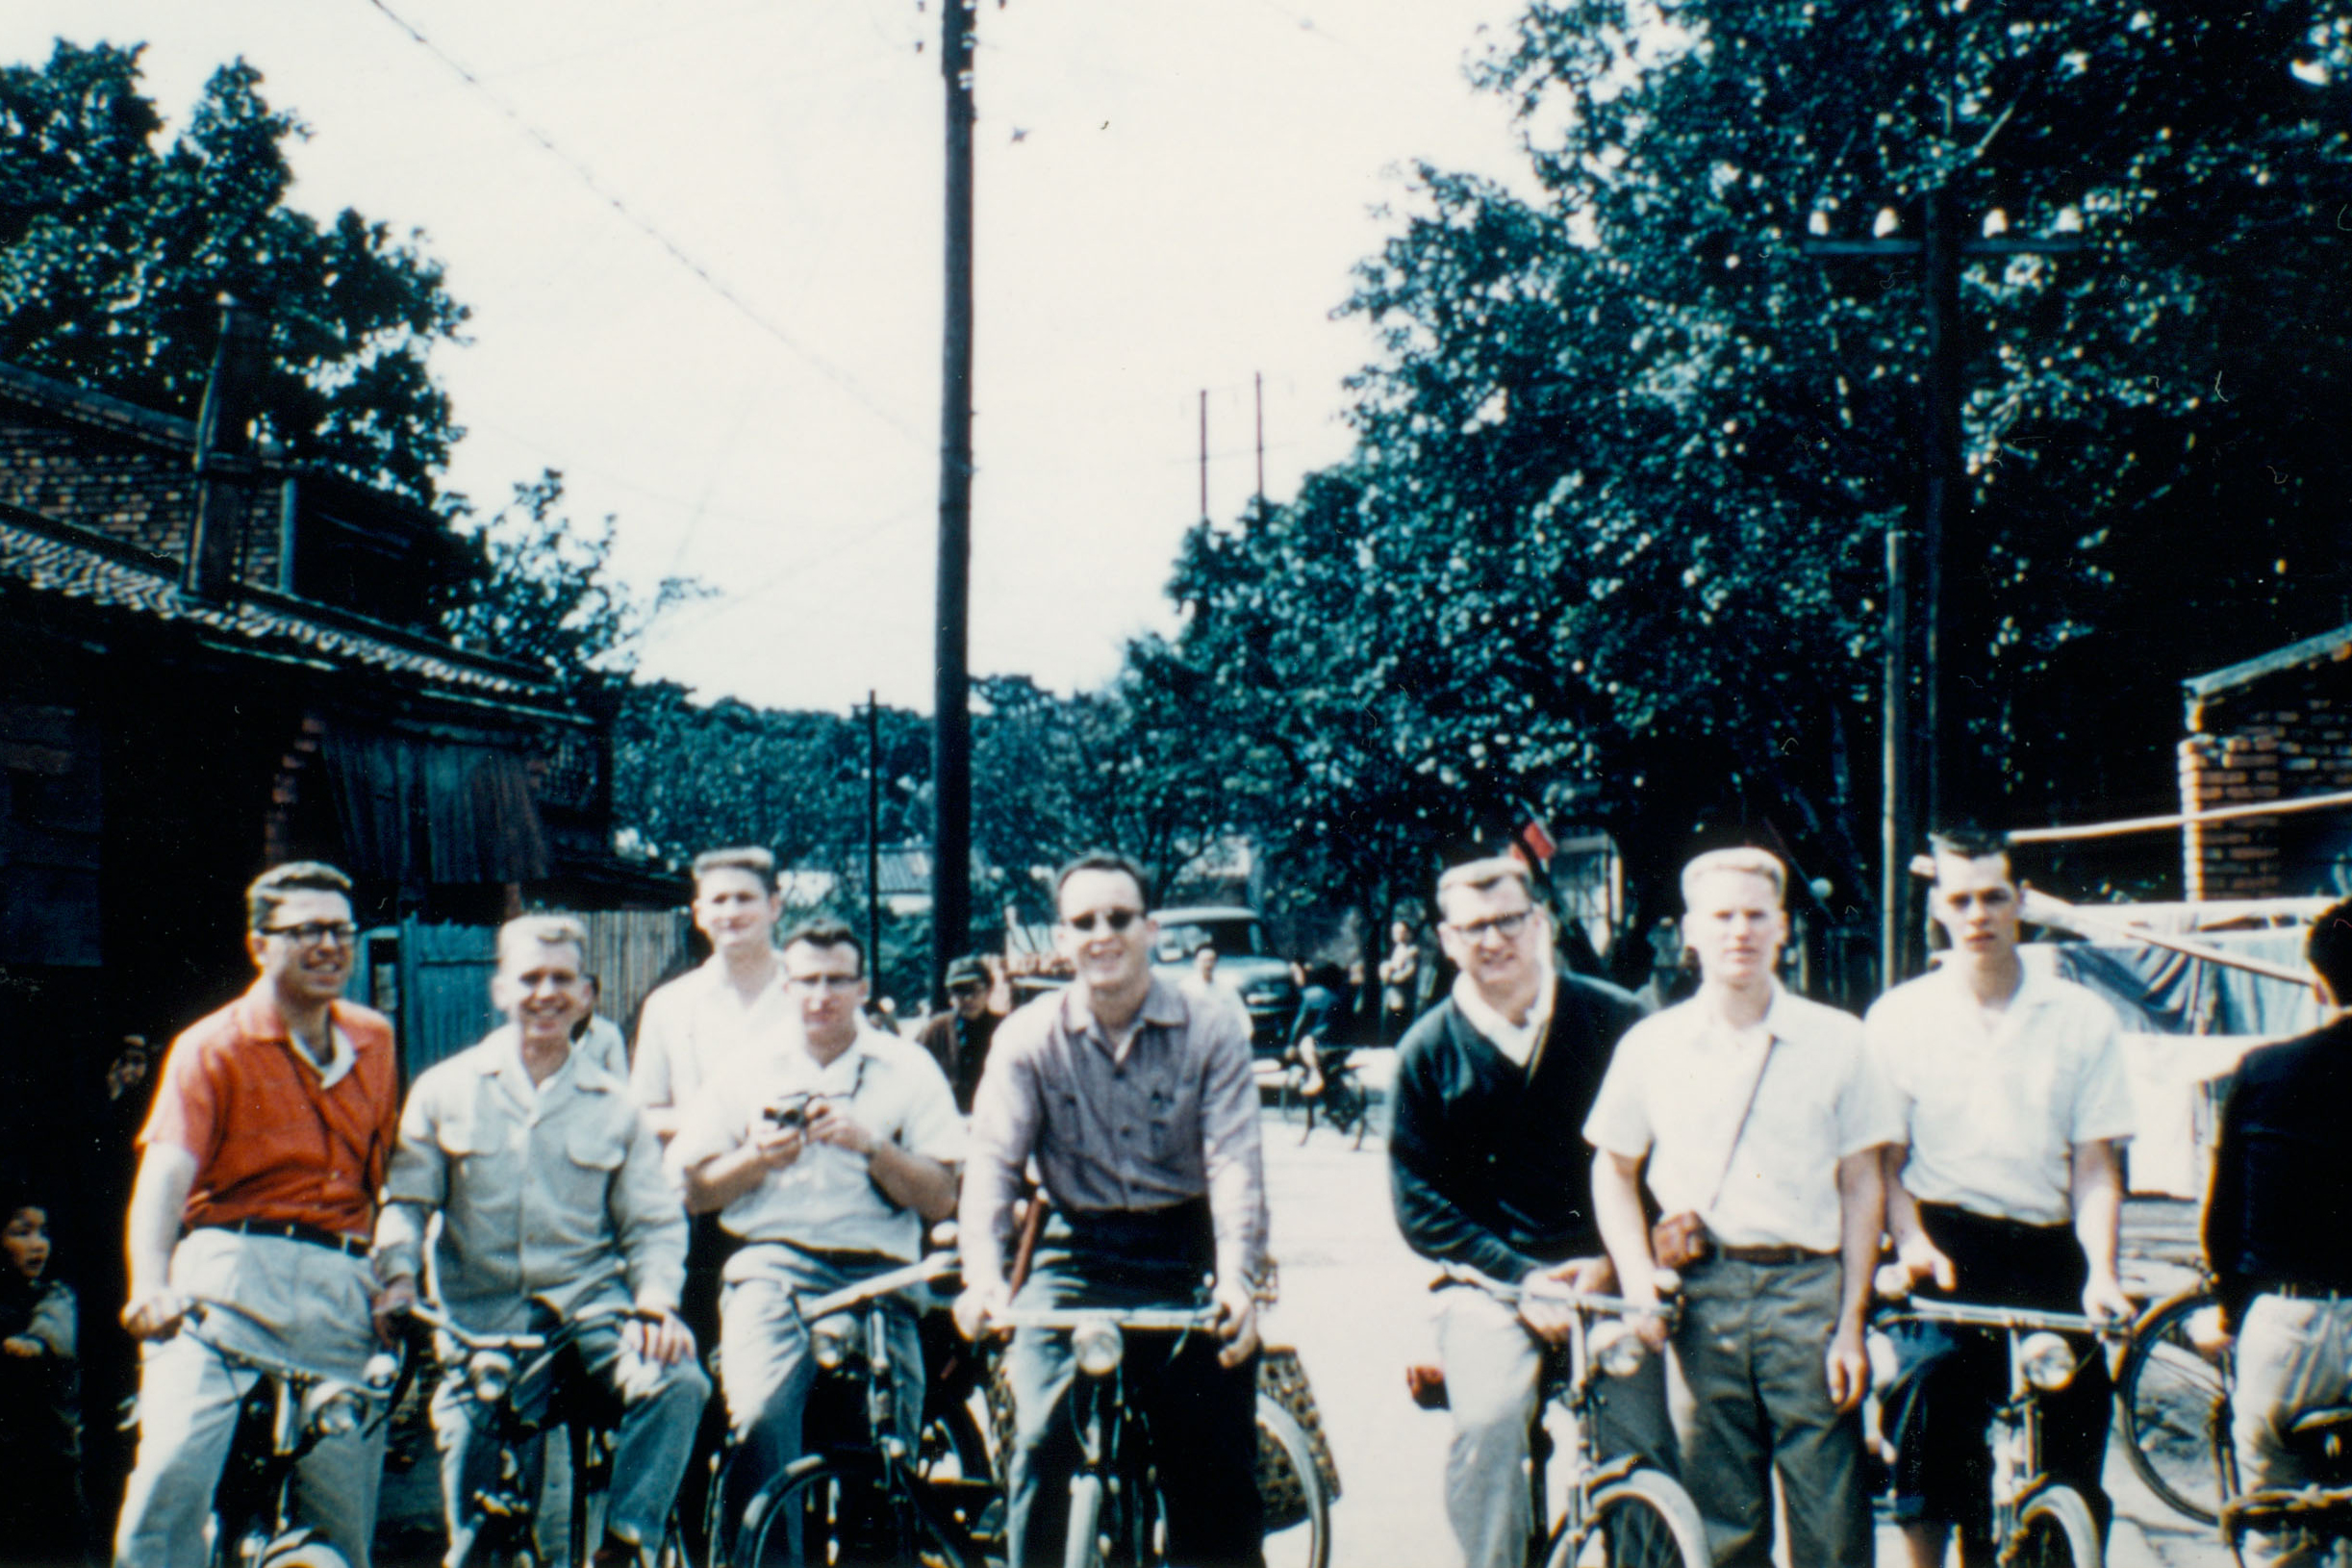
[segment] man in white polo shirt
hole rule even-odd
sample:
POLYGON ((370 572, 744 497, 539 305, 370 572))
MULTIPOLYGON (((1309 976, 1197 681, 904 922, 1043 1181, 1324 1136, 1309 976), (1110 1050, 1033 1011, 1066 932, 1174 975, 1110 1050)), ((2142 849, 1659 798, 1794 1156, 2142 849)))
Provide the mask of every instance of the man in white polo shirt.
MULTIPOLYGON (((2116 1147, 2134 1131, 2133 1109, 2114 1013, 2085 987, 2027 971, 2017 955, 2020 897, 2001 840, 1960 829, 1933 838, 1936 877, 1930 909, 1952 942, 1938 968, 1882 996, 1865 1019, 1870 1048, 1905 1116, 1906 1132, 1887 1156, 1888 1230, 1898 1252, 1888 1285, 1979 1304, 2128 1318, 2132 1309, 2115 1274, 2122 1189, 2116 1147)), ((1901 1372, 1885 1402, 1896 1445, 1895 1509, 1911 1564, 1937 1568, 1956 1526, 1969 1560, 1990 1550, 1988 1419, 2008 1389, 2005 1343, 1997 1336, 1906 1324, 1895 1332, 1901 1372)), ((2112 1509, 2101 1486, 2111 1389, 2104 1357, 2086 1344, 2074 1381, 2041 1401, 2044 1469, 2081 1493, 2104 1532, 2112 1509)))
POLYGON ((1583 1131, 1596 1150, 1593 1183, 1596 1217, 1627 1298, 1652 1302, 1662 1282, 1637 1184, 1644 1176, 1665 1216, 1660 1232, 1700 1238, 1680 1273, 1685 1302, 1674 1347, 1696 1407, 1682 1474, 1704 1518, 1715 1564, 1763 1568, 1773 1556, 1773 1470, 1785 1492, 1790 1562, 1833 1568, 1871 1568, 1873 1550, 1858 1410, 1869 1379, 1861 1334, 1883 1217, 1881 1148, 1901 1135, 1893 1104, 1867 1055, 1859 1020, 1785 992, 1773 974, 1786 930, 1782 862, 1759 848, 1703 853, 1683 868, 1684 940, 1699 957, 1703 984, 1694 998, 1637 1024, 1621 1041, 1583 1131))
MULTIPOLYGON (((926 1050, 866 1024, 863 948, 847 925, 821 921, 788 936, 782 953, 785 985, 794 1001, 794 1027, 730 1059, 687 1108, 669 1156, 683 1176, 689 1211, 713 1212, 741 1245, 726 1263, 721 1308, 721 1385, 738 1446, 727 1479, 721 1536, 723 1550, 756 1490, 802 1452, 802 1416, 817 1370, 793 1297, 841 1289, 918 1257, 924 1225, 945 1218, 954 1208, 964 1129, 945 1078, 926 1050)), ((912 1452, 923 1404, 923 1366, 914 1314, 902 1306, 894 1309, 892 1352, 900 1434, 912 1452)))

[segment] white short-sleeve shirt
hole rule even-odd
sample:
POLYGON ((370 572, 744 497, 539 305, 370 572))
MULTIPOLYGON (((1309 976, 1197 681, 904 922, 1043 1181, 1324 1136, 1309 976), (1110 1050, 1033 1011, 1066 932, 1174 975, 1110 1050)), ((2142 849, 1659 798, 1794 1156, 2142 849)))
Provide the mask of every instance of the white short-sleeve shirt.
POLYGON ((1902 1174, 1903 1185, 1919 1201, 1956 1205, 1980 1214, 2044 1226, 2065 1223, 2071 1216, 2070 1178, 2072 1146, 2132 1136, 2135 1115, 2115 1015, 2106 1002, 2084 986, 2030 970, 2005 1011, 1986 1016, 1958 972, 1947 966, 1892 989, 1872 1006, 1864 1022, 1870 1048, 1905 1119, 1909 1153, 1902 1174))
POLYGON ((722 959, 716 954, 695 969, 657 988, 645 999, 641 1012, 630 1086, 642 1105, 654 1110, 677 1110, 687 1105, 733 1054, 752 1042, 771 1042, 797 1025, 797 1017, 786 990, 780 963, 767 985, 746 1003, 730 981, 722 959))
MULTIPOLYGON (((938 1065, 923 1048, 861 1024, 853 1044, 822 1067, 808 1054, 800 1031, 729 1060, 685 1108, 669 1154, 672 1169, 679 1173, 714 1155, 727 1153, 750 1141, 766 1111, 793 1094, 824 1096, 847 1101, 847 1113, 873 1132, 918 1155, 960 1165, 965 1153, 965 1125, 938 1065)), ((869 1160, 851 1151, 810 1141, 792 1164, 772 1173, 720 1211, 721 1224, 732 1234, 753 1242, 781 1241, 819 1251, 873 1252, 910 1262, 919 1254, 923 1232, 921 1216, 894 1204, 872 1178, 869 1160)))
POLYGON ((1761 1026, 1737 1031, 1719 1018, 1706 993, 1639 1022, 1621 1039, 1582 1132, 1595 1148, 1631 1159, 1647 1158, 1646 1183, 1666 1213, 1697 1210, 1717 1241, 1728 1246, 1792 1246, 1827 1253, 1838 1250, 1842 1229, 1836 1165, 1841 1158, 1901 1138, 1897 1107, 1866 1051, 1860 1020, 1795 996, 1777 986, 1761 1026), (1753 1107, 1740 1125, 1752 1084, 1756 1085, 1753 1107))

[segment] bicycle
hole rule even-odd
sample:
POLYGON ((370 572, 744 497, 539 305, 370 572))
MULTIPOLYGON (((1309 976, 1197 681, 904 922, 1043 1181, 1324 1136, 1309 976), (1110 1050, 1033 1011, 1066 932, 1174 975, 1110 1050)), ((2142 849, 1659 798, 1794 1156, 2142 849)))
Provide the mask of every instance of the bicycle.
POLYGON ((2234 1555, 2243 1563, 2243 1537, 2250 1531, 2287 1535, 2292 1547, 2312 1555, 2311 1560, 2339 1565, 2352 1559, 2352 1404, 2310 1407, 2298 1413, 2286 1431, 2289 1452, 2311 1479, 2301 1487, 2264 1488, 2226 1497, 2219 1509, 2219 1523, 2234 1555))
MULTIPOLYGON (((1679 1481, 1630 1454, 1605 1457, 1600 1452, 1597 1427, 1603 1377, 1630 1378, 1649 1353, 1627 1318, 1661 1314, 1672 1326, 1675 1304, 1646 1305, 1608 1296, 1563 1290, 1550 1298, 1575 1308, 1567 1338, 1547 1356, 1543 1386, 1530 1429, 1530 1533, 1527 1559, 1531 1568, 1702 1568, 1711 1562, 1698 1507, 1679 1481), (1548 1473, 1556 1449, 1544 1421, 1547 1404, 1565 1415, 1571 1431, 1564 1461, 1569 1471, 1561 1513, 1548 1525, 1551 1489, 1548 1473)), ((1464 1268, 1449 1266, 1446 1277, 1517 1308, 1523 1290, 1464 1268)), ((1415 1401, 1425 1408, 1446 1408, 1442 1369, 1413 1368, 1407 1377, 1415 1401)))
POLYGON ((349 1435, 388 1418, 411 1371, 401 1358, 384 1352, 368 1358, 359 1382, 255 1356, 207 1335, 201 1326, 207 1312, 240 1310, 228 1302, 199 1302, 180 1329, 236 1372, 251 1373, 255 1380, 241 1395, 228 1458, 215 1492, 211 1564, 225 1568, 345 1568, 346 1558, 311 1527, 293 1523, 293 1490, 299 1464, 321 1440, 349 1435))
MULTIPOLYGON (((899 1434, 891 1299, 930 1285, 956 1271, 953 1254, 939 1253, 794 1306, 805 1325, 820 1377, 803 1420, 813 1447, 764 1484, 745 1507, 727 1562, 745 1568, 770 1563, 921 1564, 927 1568, 979 1568, 985 1557, 974 1531, 998 1489, 968 1409, 934 1415, 913 1446, 899 1434)), ((728 1491, 723 1483, 712 1490, 716 1508, 728 1491)), ((724 1540, 714 1518, 712 1540, 724 1540)))
POLYGON ((2137 1320, 2114 1382, 2129 1463, 2150 1490, 2171 1509, 2204 1525, 2219 1522, 2222 1501, 2230 1490, 2230 1374, 2226 1352, 2209 1353, 2206 1347, 2218 1341, 2203 1329, 2218 1316, 2218 1303, 2210 1284, 2201 1284, 2149 1305, 2137 1320))
POLYGON ((2006 1334, 2010 1390, 1991 1422, 1993 1537, 2003 1568, 2100 1568, 2103 1558, 2099 1534, 2087 1504, 2070 1485, 2052 1479, 2044 1471, 2039 1399, 2068 1386, 2083 1363, 2065 1334, 2112 1337, 2118 1329, 2081 1315, 1989 1307, 1914 1298, 1875 1315, 1874 1327, 1906 1322, 1991 1330, 2006 1334))
MULTIPOLYGON (((487 1436, 494 1450, 494 1470, 489 1482, 471 1495, 482 1523, 468 1560, 506 1568, 538 1568, 550 1557, 540 1536, 540 1466, 534 1462, 539 1442, 552 1427, 564 1426, 569 1435, 571 1484, 564 1562, 584 1568, 603 1534, 602 1505, 613 1476, 612 1426, 582 1407, 578 1391, 567 1399, 542 1399, 540 1391, 554 1375, 558 1359, 586 1332, 634 1315, 631 1307, 590 1309, 545 1332, 479 1333, 467 1329, 439 1308, 418 1302, 408 1306, 408 1316, 463 1352, 462 1368, 450 1364, 459 1358, 443 1354, 444 1371, 462 1375, 473 1404, 489 1414, 487 1436)), ((670 1521, 658 1557, 669 1568, 683 1568, 685 1557, 674 1515, 670 1521)))
POLYGON ((1351 1148, 1361 1149, 1370 1127, 1370 1098, 1354 1070, 1354 1048, 1333 1047, 1320 1056, 1321 1086, 1312 1097, 1304 1092, 1309 1078, 1303 1063, 1294 1063, 1285 1070, 1281 1094, 1286 1112, 1293 1107, 1302 1108, 1304 1125, 1301 1139, 1302 1146, 1312 1136, 1318 1113, 1334 1132, 1351 1140, 1351 1148))
MULTIPOLYGON (((1124 1374, 1131 1335, 1186 1335, 1212 1331, 1218 1316, 1214 1307, 1107 1308, 1012 1309, 996 1320, 1005 1328, 1068 1332, 1076 1372, 1069 1395, 1081 1461, 1071 1480, 1064 1568, 1163 1568, 1167 1562, 1165 1511, 1147 1417, 1125 1396, 1124 1374)), ((1261 1455, 1269 1444, 1280 1451, 1300 1494, 1286 1512, 1297 1522, 1279 1528, 1268 1517, 1267 1561, 1284 1568, 1328 1568, 1330 1552, 1329 1495, 1306 1432, 1290 1411, 1262 1391, 1255 1404, 1261 1455)))

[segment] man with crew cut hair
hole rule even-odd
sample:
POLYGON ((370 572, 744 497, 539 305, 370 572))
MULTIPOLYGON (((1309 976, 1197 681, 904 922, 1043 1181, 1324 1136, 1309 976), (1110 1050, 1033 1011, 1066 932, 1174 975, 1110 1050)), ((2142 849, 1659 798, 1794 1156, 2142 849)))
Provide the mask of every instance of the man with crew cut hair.
MULTIPOLYGON (((1870 1568, 1874 1552, 1858 1411, 1870 1378, 1861 1338, 1883 1223, 1881 1149, 1900 1137, 1900 1119, 1869 1057, 1859 1019, 1786 992, 1774 973, 1787 931, 1783 863, 1766 850, 1747 847, 1702 853, 1682 870, 1683 939, 1700 960, 1698 995, 1639 1023, 1621 1041, 1583 1131, 1594 1148, 1595 1212, 1627 1299, 1655 1302, 1661 1275, 1638 1184, 1645 1181, 1664 1216, 1656 1234, 1678 1244, 1683 1309, 1673 1342, 1694 1406, 1682 1478, 1701 1512, 1718 1568, 1765 1568, 1774 1555, 1774 1476, 1785 1500, 1789 1561, 1812 1568, 1870 1568)), ((1653 1319, 1639 1328, 1656 1345, 1664 1332, 1653 1319)))
MULTIPOLYGON (((196 1568, 205 1560, 205 1524, 232 1442, 245 1383, 215 1352, 180 1330, 199 1301, 221 1303, 202 1315, 204 1337, 267 1362, 302 1366, 358 1382, 378 1342, 370 1319, 385 1302, 368 1262, 376 1199, 394 1140, 399 1102, 392 1030, 384 1017, 341 999, 354 960, 357 931, 346 875, 320 862, 290 862, 266 873, 247 889, 247 948, 258 977, 242 997, 188 1028, 171 1046, 140 1142, 142 1153, 125 1230, 130 1297, 120 1315, 131 1335, 143 1341, 137 1459, 116 1523, 115 1560, 127 1568, 196 1568)), ((295 1512, 356 1568, 368 1564, 385 1436, 381 1424, 319 1441, 297 1470, 295 1512)))
MULTIPOLYGON (((1958 827, 1932 837, 1935 876, 1929 908, 1952 944, 1937 968, 1884 994, 1868 1011, 1865 1035, 1903 1117, 1902 1139, 1886 1151, 1887 1227, 1897 1258, 1883 1274, 1887 1288, 1980 1304, 2128 1319, 2133 1310, 2116 1275, 2122 1187, 2117 1145, 2133 1133, 2134 1112, 2114 1012, 2090 990, 2024 965, 2018 952, 2020 896, 2003 840, 1958 827)), ((1956 1528, 1968 1562, 1991 1554, 1989 1420, 2009 1390, 2006 1345, 2002 1335, 1907 1323, 1892 1331, 1900 1370, 1883 1404, 1895 1443, 1894 1511, 1912 1568, 1938 1568, 1956 1528)), ((2086 1341, 2073 1380, 2041 1399, 2043 1469, 2080 1493, 2103 1534, 2112 1510, 2102 1485, 2112 1391, 2104 1356, 2086 1341)))

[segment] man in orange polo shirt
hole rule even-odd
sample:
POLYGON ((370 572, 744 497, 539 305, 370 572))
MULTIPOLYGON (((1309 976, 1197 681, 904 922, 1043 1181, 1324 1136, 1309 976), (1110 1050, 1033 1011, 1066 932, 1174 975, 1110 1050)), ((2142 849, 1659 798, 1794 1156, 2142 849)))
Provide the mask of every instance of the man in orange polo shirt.
MULTIPOLYGON (((395 1137, 399 1096, 392 1029, 382 1016, 339 999, 353 964, 355 932, 348 878, 332 867, 304 861, 275 867, 247 889, 248 948, 260 976, 245 994, 174 1041, 143 1132, 141 1160, 126 1226, 129 1298, 121 1321, 143 1342, 138 1453, 117 1525, 115 1561, 124 1568, 197 1568, 205 1559, 204 1524, 232 1442, 241 1385, 213 1346, 356 1381, 376 1343, 371 1322, 380 1295, 368 1259, 375 1200, 395 1137), (193 1309, 202 1312, 196 1333, 179 1332, 193 1309)), ((382 1427, 320 1442, 300 1467, 296 1510, 357 1568, 367 1568, 382 1465, 382 1427)))

